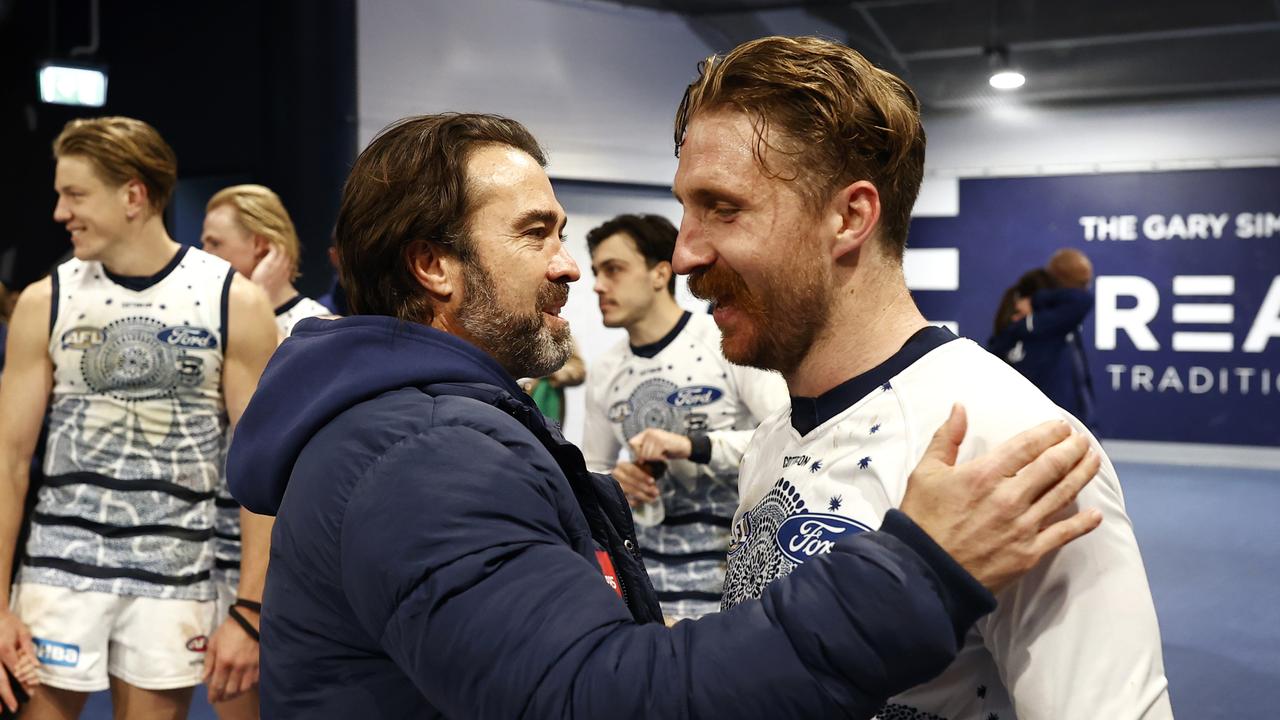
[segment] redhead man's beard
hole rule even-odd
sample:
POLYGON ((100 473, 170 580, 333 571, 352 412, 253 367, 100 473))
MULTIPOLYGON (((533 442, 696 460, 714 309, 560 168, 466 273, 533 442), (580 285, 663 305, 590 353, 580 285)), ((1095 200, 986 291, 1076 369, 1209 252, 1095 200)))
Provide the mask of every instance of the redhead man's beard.
POLYGON ((705 270, 692 273, 688 286, 695 296, 713 302, 715 306, 732 308, 743 314, 737 320, 722 328, 722 350, 729 361, 737 364, 777 371, 786 376, 792 374, 807 355, 818 333, 826 324, 829 314, 827 285, 816 257, 804 252, 797 259, 807 256, 813 260, 807 267, 781 267, 767 279, 765 286, 757 292, 750 290, 741 276, 720 261, 705 270))

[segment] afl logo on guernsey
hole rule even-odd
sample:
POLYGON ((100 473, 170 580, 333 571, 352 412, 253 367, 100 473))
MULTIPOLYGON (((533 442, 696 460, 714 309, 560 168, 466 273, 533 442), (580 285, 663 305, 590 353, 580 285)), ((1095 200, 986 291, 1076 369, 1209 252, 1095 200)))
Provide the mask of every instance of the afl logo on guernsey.
POLYGON ((776 536, 779 549, 788 559, 798 564, 802 564, 811 558, 829 552, 836 541, 844 537, 848 537, 871 530, 869 527, 844 516, 820 513, 805 513, 791 516, 779 526, 776 536))
POLYGON ((82 326, 68 330, 61 336, 61 345, 63 349, 84 350, 103 344, 104 334, 101 328, 82 326))
POLYGON ((157 337, 161 342, 171 346, 194 349, 213 349, 217 347, 217 340, 215 335, 206 329, 183 326, 168 327, 158 333, 157 337))
POLYGON ((669 405, 679 408, 709 405, 723 396, 723 391, 717 388, 708 386, 686 386, 678 389, 667 396, 666 401, 669 405))
POLYGON ((608 417, 611 422, 616 423, 620 423, 630 416, 632 410, 630 401, 624 400, 614 403, 608 410, 608 417))

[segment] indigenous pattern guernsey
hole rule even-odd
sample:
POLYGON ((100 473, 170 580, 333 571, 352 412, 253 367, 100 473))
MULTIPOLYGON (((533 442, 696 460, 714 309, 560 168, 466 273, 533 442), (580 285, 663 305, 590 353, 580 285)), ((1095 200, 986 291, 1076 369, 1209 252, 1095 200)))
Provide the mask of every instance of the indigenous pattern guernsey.
POLYGON ((68 261, 54 271, 50 345, 55 377, 49 407, 45 474, 22 567, 21 581, 124 595, 201 600, 212 599, 213 534, 214 502, 224 455, 227 420, 221 389, 228 296, 233 273, 226 261, 186 246, 154 277, 115 277, 98 262, 68 261))
POLYGON ((332 314, 328 309, 315 300, 300 295, 296 295, 275 309, 276 322, 281 335, 285 337, 290 336, 295 325, 301 320, 306 318, 332 314))
MULTIPOLYGON (((761 595, 766 586, 827 552, 841 539, 878 528, 887 510, 901 504, 908 477, 956 401, 966 406, 969 430, 959 452, 959 463, 987 452, 1017 433, 1047 420, 1065 419, 1080 433, 1088 433, 1077 420, 1055 406, 1018 373, 971 342, 936 327, 918 332, 891 359, 816 398, 792 398, 792 406, 762 422, 743 461, 740 486, 742 503, 735 517, 724 594, 724 608, 761 595)), ((1099 473, 1079 496, 1079 506, 1100 508, 1105 519, 1097 530, 1063 549, 998 596, 999 606, 970 630, 956 659, 941 675, 894 698, 878 713, 879 720, 1034 720, 1125 718, 1171 718, 1157 625, 1146 576, 1113 467, 1105 458, 1099 473)))
MULTIPOLYGON (((221 482, 215 500, 217 509, 215 525, 215 564, 232 597, 238 587, 241 552, 241 545, 239 505, 229 493, 226 483, 221 482)), ((277 328, 281 338, 290 336, 295 325, 304 318, 331 314, 328 309, 314 300, 297 294, 274 310, 277 328)))
POLYGON ((675 328, 662 340, 647 346, 630 346, 625 340, 600 357, 589 371, 583 449, 590 470, 610 472, 627 440, 647 428, 657 428, 688 436, 703 436, 711 452, 699 462, 671 461, 659 481, 660 501, 636 509, 637 532, 641 551, 666 616, 678 618, 695 617, 718 610, 732 513, 738 505, 737 476, 740 459, 759 421, 787 403, 785 384, 779 375, 730 364, 721 353, 719 331, 709 315, 685 313, 675 328))

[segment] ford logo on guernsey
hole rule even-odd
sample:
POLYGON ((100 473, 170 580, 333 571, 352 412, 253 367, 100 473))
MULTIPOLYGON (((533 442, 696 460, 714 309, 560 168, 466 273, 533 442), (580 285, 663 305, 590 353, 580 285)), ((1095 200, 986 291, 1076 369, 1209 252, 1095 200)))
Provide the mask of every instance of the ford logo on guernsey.
POLYGON ((207 330, 200 328, 180 326, 166 328, 157 334, 158 340, 168 345, 186 348, 203 349, 212 349, 217 347, 217 340, 215 335, 207 330))
POLYGON ((723 397, 723 391, 717 388, 708 386, 686 386, 678 389, 666 397, 666 402, 670 405, 678 408, 708 405, 723 397))
POLYGON ((849 518, 837 515, 817 513, 804 513, 791 516, 780 525, 777 534, 777 542, 780 550, 788 559, 798 564, 802 564, 811 558, 829 552, 836 541, 872 529, 849 518))

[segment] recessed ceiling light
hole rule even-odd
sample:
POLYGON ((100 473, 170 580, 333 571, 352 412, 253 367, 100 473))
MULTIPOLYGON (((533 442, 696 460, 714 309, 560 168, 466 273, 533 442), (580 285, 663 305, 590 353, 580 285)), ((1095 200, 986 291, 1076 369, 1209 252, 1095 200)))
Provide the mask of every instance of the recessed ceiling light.
POLYGON ((989 79, 989 84, 994 88, 1002 90, 1011 90, 1016 89, 1024 85, 1026 80, 1025 76, 1021 73, 1014 70, 1001 70, 992 74, 989 79))

